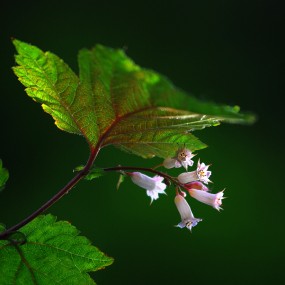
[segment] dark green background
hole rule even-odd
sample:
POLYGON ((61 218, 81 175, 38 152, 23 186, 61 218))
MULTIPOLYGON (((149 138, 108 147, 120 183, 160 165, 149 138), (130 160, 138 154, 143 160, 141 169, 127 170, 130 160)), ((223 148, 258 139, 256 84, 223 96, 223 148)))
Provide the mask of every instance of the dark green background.
MULTIPOLYGON (((59 190, 73 176, 72 168, 85 162, 88 156, 88 148, 83 138, 62 132, 55 127, 51 118, 25 94, 24 89, 13 74, 11 68, 14 64, 14 48, 9 40, 12 36, 56 53, 77 72, 76 52, 82 47, 91 47, 96 43, 127 49, 127 54, 141 66, 153 69, 169 77, 178 86, 200 98, 233 105, 240 105, 243 110, 251 110, 258 114, 260 120, 253 126, 226 125, 197 132, 195 134, 211 147, 199 152, 198 156, 207 163, 212 163, 213 192, 219 191, 225 187, 228 199, 224 200, 224 210, 220 213, 209 207, 189 199, 195 216, 205 219, 191 233, 172 227, 179 222, 179 215, 173 203, 174 191, 168 188, 168 194, 149 206, 149 199, 143 191, 129 181, 123 184, 120 190, 116 191, 117 174, 112 173, 93 182, 82 182, 66 196, 48 211, 60 218, 72 222, 103 251, 115 258, 115 264, 93 275, 99 284, 269 284, 281 284, 284 279, 285 248, 284 237, 284 206, 285 192, 283 184, 284 147, 281 99, 284 93, 281 71, 284 67, 282 40, 284 36, 282 7, 278 6, 282 1, 186 1, 158 2, 82 1, 10 1, 1 7, 0 30, 0 104, 1 140, 0 155, 11 176, 6 189, 0 195, 0 220, 10 226, 24 218, 59 190)), ((96 163, 101 166, 128 165, 151 166, 161 161, 156 159, 146 161, 110 147, 102 150, 96 163)))

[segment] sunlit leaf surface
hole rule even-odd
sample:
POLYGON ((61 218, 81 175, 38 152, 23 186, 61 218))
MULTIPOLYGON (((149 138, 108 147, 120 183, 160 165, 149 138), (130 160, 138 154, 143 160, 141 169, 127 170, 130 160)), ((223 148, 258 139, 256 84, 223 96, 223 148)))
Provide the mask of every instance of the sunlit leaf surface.
POLYGON ((45 53, 36 47, 19 41, 14 40, 17 51, 16 61, 18 65, 14 70, 19 79, 27 88, 27 94, 36 101, 41 103, 44 110, 52 115, 57 126, 64 131, 83 135, 93 149, 98 143, 101 147, 111 144, 143 157, 149 157, 158 156, 164 158, 175 153, 178 144, 183 145, 193 151, 206 147, 206 145, 197 139, 191 132, 211 126, 218 126, 220 122, 237 123, 250 123, 255 120, 252 114, 240 114, 237 106, 233 107, 200 101, 177 88, 165 77, 153 71, 138 67, 121 49, 116 50, 99 45, 90 50, 84 49, 79 52, 79 77, 60 59, 55 55, 49 52, 45 53))
MULTIPOLYGON (((78 235, 79 231, 69 223, 65 221, 56 221, 55 217, 49 214, 45 216, 40 216, 22 228, 21 232, 26 238, 24 245, 22 236, 18 235, 11 236, 11 240, 0 240, 0 284, 23 284, 27 285, 34 284, 42 285, 61 284, 65 285, 74 284, 95 284, 87 272, 99 270, 112 263, 113 259, 105 255, 94 246, 90 242, 87 238, 78 235)), ((0 225, 0 232, 5 229, 0 225)))

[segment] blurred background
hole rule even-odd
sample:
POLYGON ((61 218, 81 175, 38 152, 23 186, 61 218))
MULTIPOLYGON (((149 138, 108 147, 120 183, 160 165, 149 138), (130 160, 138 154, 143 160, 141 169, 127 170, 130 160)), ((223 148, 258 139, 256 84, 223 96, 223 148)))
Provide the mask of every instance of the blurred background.
MULTIPOLYGON (((219 212, 188 197, 194 215, 204 220, 191 232, 173 227, 181 220, 173 202, 174 188, 168 188, 167 195, 151 204, 144 191, 127 180, 116 190, 118 175, 113 172, 92 182, 83 181, 48 211, 62 220, 68 220, 104 252, 116 259, 113 265, 92 275, 98 284, 262 284, 281 284, 284 279, 284 267, 285 247, 283 167, 284 150, 282 114, 283 80, 281 73, 284 68, 284 50, 282 43, 284 36, 283 11, 279 1, 152 1, 148 3, 144 1, 26 1, 11 1, 1 4, 0 31, 0 118, 1 126, 0 157, 11 175, 6 188, 0 195, 0 221, 11 227, 44 203, 73 177, 73 168, 80 164, 84 164, 88 157, 88 147, 83 138, 60 131, 55 126, 51 117, 47 114, 25 94, 24 89, 12 72, 15 51, 9 37, 14 37, 57 54, 77 72, 77 51, 82 48, 91 48, 96 42, 115 48, 125 48, 128 55, 140 66, 155 70, 167 76, 179 87, 203 100, 241 106, 242 111, 252 111, 258 115, 259 121, 253 126, 224 125, 203 130, 194 133, 210 147, 199 152, 197 156, 206 163, 212 163, 213 193, 225 188, 224 212, 219 212)), ((118 165, 151 166, 161 163, 159 159, 145 160, 109 147, 101 151, 96 164, 105 167, 118 165)))

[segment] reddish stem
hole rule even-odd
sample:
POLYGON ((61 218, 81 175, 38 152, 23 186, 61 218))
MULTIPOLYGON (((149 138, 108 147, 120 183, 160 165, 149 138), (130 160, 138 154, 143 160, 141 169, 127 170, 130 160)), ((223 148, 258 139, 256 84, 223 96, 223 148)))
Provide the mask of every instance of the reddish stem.
MULTIPOLYGON (((56 194, 49 200, 29 216, 17 224, 8 229, 0 234, 0 240, 7 239, 9 236, 11 234, 18 230, 33 220, 42 213, 50 207, 55 203, 67 193, 83 178, 87 175, 95 160, 97 156, 101 146, 103 139, 99 141, 95 149, 91 149, 90 155, 85 167, 56 194)), ((104 171, 108 172, 109 171, 122 171, 133 170, 150 172, 161 176, 179 186, 186 189, 183 184, 179 183, 176 179, 166 174, 151 168, 138 167, 118 166, 119 167, 104 168, 104 171)))
POLYGON ((82 178, 84 178, 92 166, 95 160, 100 149, 100 144, 98 144, 96 148, 92 149, 91 150, 89 158, 84 168, 71 180, 57 193, 49 200, 29 216, 17 224, 8 229, 0 234, 0 240, 2 239, 6 239, 10 234, 18 230, 28 223, 35 219, 38 216, 50 207, 73 188, 82 178))
POLYGON ((174 178, 173 177, 166 174, 162 172, 155 170, 152 168, 137 167, 127 166, 119 166, 117 167, 105 168, 102 170, 107 171, 122 171, 133 170, 149 172, 156 174, 163 177, 168 180, 173 182, 175 184, 180 186, 184 188, 184 185, 182 184, 174 178))

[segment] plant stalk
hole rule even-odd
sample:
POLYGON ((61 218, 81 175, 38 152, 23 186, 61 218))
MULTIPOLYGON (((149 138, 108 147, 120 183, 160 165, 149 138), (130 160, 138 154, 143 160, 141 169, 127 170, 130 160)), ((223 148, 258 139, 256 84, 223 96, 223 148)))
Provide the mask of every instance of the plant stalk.
POLYGON ((150 172, 163 177, 167 180, 168 180, 179 186, 184 188, 184 185, 180 183, 177 179, 162 172, 156 170, 152 168, 139 167, 125 166, 118 166, 116 167, 106 168, 102 169, 107 172, 110 171, 125 171, 132 170, 150 172))
POLYGON ((80 180, 86 176, 93 164, 96 158, 100 148, 100 147, 99 143, 96 148, 92 149, 91 150, 90 155, 84 169, 77 173, 75 177, 71 180, 57 193, 49 200, 29 216, 17 224, 13 226, 1 233, 0 234, 0 240, 7 239, 8 236, 18 230, 33 220, 38 216, 45 211, 54 204, 74 187, 80 180))

